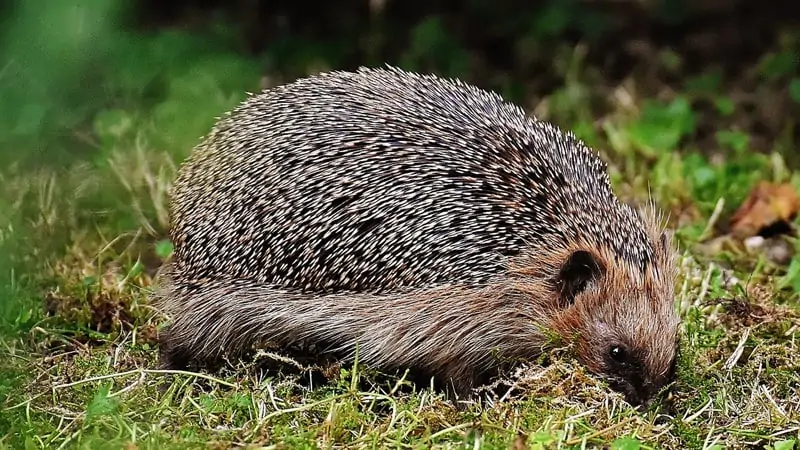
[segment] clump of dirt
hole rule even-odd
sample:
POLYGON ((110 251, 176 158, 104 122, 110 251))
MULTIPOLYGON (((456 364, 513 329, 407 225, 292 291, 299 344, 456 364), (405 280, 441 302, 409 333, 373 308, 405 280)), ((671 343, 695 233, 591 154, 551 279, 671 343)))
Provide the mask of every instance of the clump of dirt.
POLYGON ((48 287, 43 296, 43 310, 50 324, 56 326, 73 344, 102 345, 119 336, 136 331, 136 341, 153 345, 158 342, 158 331, 155 323, 151 323, 152 309, 147 307, 149 290, 153 288, 154 274, 162 260, 154 254, 152 240, 142 239, 137 236, 130 240, 118 239, 109 243, 100 236, 82 234, 77 236, 65 254, 47 264, 47 270, 40 274, 42 284, 48 287))
POLYGON ((746 290, 742 295, 718 300, 723 307, 725 313, 721 317, 722 324, 732 330, 736 330, 746 327, 752 327, 791 322, 800 322, 800 310, 789 305, 776 302, 776 290, 768 285, 753 283, 747 286, 746 290))
POLYGON ((45 295, 44 302, 44 310, 47 316, 57 317, 63 322, 80 326, 84 326, 94 331, 105 334, 132 330, 135 321, 129 310, 128 305, 117 297, 105 292, 97 292, 87 291, 83 298, 63 293, 58 290, 52 290, 45 295))
POLYGON ((740 329, 744 327, 752 327, 775 321, 781 318, 776 308, 756 303, 749 300, 744 296, 720 300, 726 313, 721 316, 721 320, 725 327, 729 329, 740 329))

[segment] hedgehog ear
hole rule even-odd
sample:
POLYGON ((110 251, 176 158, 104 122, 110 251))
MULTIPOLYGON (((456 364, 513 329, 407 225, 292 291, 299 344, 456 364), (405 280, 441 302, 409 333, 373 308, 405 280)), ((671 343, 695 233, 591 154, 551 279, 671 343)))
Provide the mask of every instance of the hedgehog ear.
POLYGON ((557 284, 560 295, 566 305, 572 305, 576 296, 585 290, 591 281, 592 281, 600 275, 603 269, 597 260, 590 252, 583 250, 579 250, 572 253, 561 268, 557 277, 557 284))

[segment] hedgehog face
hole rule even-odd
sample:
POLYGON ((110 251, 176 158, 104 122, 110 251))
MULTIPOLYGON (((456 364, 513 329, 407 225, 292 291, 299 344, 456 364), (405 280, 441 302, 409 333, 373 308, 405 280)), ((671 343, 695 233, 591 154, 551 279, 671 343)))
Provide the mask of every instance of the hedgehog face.
POLYGON ((589 295, 575 300, 586 305, 593 303, 598 306, 591 312, 576 305, 583 319, 583 326, 578 328, 579 336, 577 342, 578 356, 589 369, 606 379, 611 387, 623 394, 628 402, 634 405, 647 404, 673 380, 677 350, 676 341, 677 322, 667 311, 656 311, 651 306, 651 299, 641 293, 630 292, 623 296, 613 297, 608 295, 596 296, 589 295), (618 307, 626 302, 628 306, 618 307))
POLYGON ((607 379, 612 388, 624 394, 629 403, 636 405, 649 403, 674 377, 677 348, 677 329, 679 321, 674 306, 673 270, 668 238, 659 238, 654 258, 643 272, 632 265, 596 248, 589 247, 585 250, 571 250, 557 276, 558 295, 563 309, 556 322, 556 328, 562 336, 574 340, 578 358, 593 372, 607 379))

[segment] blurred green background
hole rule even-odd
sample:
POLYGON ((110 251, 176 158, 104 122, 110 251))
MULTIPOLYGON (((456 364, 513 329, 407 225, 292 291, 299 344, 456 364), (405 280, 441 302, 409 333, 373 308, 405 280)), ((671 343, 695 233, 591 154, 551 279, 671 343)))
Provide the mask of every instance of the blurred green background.
MULTIPOLYGON (((237 101, 245 90, 251 91, 321 70, 390 63, 408 69, 458 77, 498 91, 509 99, 532 107, 576 77, 588 83, 601 81, 612 85, 642 71, 656 71, 637 95, 653 96, 666 86, 680 90, 688 77, 707 72, 699 87, 709 89, 754 68, 770 51, 785 51, 764 62, 762 82, 796 75, 795 35, 799 7, 794 3, 702 0, 626 1, 517 1, 495 2, 480 0, 418 3, 384 0, 330 2, 264 1, 202 1, 28 0, 3 2, 1 9, 0 119, 3 163, 63 165, 78 159, 97 163, 107 157, 112 143, 142 131, 150 144, 183 154, 213 121, 213 117, 237 101), (143 121, 150 122, 145 131, 138 125, 143 121), (575 55, 575 46, 581 45, 581 55, 575 55)), ((602 94, 589 88, 568 95, 547 114, 567 125, 576 123, 576 103, 602 94)), ((763 132, 776 132, 775 122, 753 126, 763 132)))

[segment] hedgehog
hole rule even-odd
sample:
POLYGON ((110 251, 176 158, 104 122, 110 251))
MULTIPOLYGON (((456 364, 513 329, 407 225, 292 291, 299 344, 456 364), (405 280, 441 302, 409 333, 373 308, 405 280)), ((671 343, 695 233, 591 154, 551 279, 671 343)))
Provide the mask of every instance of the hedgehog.
POLYGON ((239 356, 259 342, 287 347, 304 344, 345 363, 355 360, 378 370, 408 370, 427 374, 466 396, 495 375, 565 345, 572 349, 578 362, 635 405, 649 402, 674 380, 679 319, 674 306, 675 252, 672 235, 651 201, 639 208, 621 202, 612 191, 605 161, 572 133, 534 117, 497 94, 456 79, 411 72, 388 66, 319 72, 252 95, 221 117, 180 166, 170 192, 170 236, 175 250, 159 275, 158 301, 170 322, 159 332, 161 368, 206 367, 224 357, 239 356))

